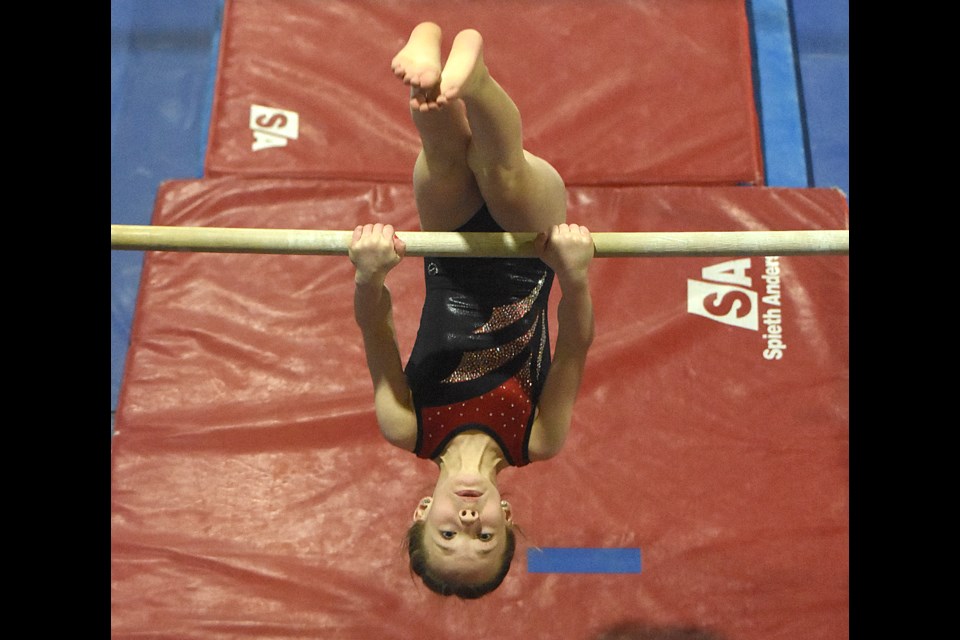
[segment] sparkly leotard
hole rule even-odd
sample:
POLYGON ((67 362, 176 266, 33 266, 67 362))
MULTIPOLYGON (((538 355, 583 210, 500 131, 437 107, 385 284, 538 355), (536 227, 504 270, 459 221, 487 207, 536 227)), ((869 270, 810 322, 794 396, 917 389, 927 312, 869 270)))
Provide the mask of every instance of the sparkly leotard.
MULTIPOLYGON (((550 353, 547 302, 555 273, 539 259, 531 258, 456 258, 424 257, 426 295, 417 338, 405 370, 412 392, 418 420, 418 434, 414 454, 426 459, 435 459, 454 436, 466 430, 482 430, 496 440, 509 464, 520 467, 528 463, 528 443, 534 412, 550 363, 550 353)), ((502 231, 485 206, 457 231, 502 231)))

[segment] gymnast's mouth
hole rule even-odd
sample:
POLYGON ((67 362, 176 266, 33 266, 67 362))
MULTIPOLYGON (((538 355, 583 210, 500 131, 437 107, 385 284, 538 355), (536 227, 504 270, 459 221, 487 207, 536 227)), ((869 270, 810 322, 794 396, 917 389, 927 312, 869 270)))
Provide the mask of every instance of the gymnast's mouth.
POLYGON ((483 494, 481 492, 473 490, 462 490, 454 492, 456 495, 462 498, 474 499, 482 497, 483 494))

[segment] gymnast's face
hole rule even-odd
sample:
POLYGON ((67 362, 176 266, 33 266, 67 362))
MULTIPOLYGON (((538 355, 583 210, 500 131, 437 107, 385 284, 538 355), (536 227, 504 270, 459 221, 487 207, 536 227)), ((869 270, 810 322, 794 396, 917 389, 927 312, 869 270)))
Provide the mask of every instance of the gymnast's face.
POLYGON ((507 527, 513 523, 510 505, 503 501, 495 485, 487 481, 462 476, 452 478, 447 482, 438 484, 433 496, 422 499, 414 514, 414 520, 424 520, 424 545, 432 569, 445 576, 472 582, 479 582, 492 578, 500 568, 505 548, 507 527))

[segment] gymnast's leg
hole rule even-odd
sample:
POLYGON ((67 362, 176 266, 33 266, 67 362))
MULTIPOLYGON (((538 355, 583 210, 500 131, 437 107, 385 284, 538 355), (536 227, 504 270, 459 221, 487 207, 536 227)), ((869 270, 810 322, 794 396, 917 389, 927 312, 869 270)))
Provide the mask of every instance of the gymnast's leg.
POLYGON ((452 230, 467 221, 484 201, 501 227, 509 231, 540 231, 564 222, 566 214, 566 194, 563 180, 551 164, 523 149, 521 118, 515 103, 489 73, 483 59, 483 38, 476 30, 464 30, 456 36, 446 64, 441 68, 441 32, 438 26, 430 22, 417 25, 404 48, 395 56, 392 65, 395 75, 409 85, 411 114, 420 134, 423 147, 414 168, 414 188, 422 226, 426 230, 452 230))
POLYGON ((441 107, 463 103, 471 135, 467 153, 467 162, 492 215, 503 228, 509 231, 544 231, 552 225, 564 223, 566 215, 566 191, 562 178, 551 165, 523 148, 521 116, 515 103, 490 74, 484 62, 482 35, 475 30, 469 29, 459 33, 454 41, 440 81, 440 94, 436 100, 441 107))
POLYGON ((415 163, 413 177, 414 192, 422 229, 430 231, 448 231, 456 229, 470 219, 483 204, 482 196, 467 161, 467 151, 470 144, 471 134, 462 102, 457 100, 441 107, 437 100, 440 88, 441 64, 441 29, 435 24, 427 22, 419 25, 413 30, 407 43, 393 59, 392 66, 395 75, 410 87, 410 106, 412 118, 421 138, 422 148, 415 163))

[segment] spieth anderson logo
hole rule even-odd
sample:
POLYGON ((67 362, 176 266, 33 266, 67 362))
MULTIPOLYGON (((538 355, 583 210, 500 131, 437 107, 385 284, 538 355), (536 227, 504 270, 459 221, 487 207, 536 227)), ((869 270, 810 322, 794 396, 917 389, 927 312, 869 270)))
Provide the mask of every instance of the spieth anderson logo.
POLYGON ((744 258, 704 267, 701 272, 702 280, 688 279, 687 298, 688 312, 722 323, 747 330, 760 332, 761 322, 764 328, 761 337, 765 342, 762 358, 769 360, 781 360, 788 345, 784 342, 783 329, 780 257, 772 256, 764 258, 763 272, 760 276, 761 283, 755 289, 753 279, 748 273, 751 269, 751 259, 744 258))
POLYGON ((249 127, 253 134, 252 150, 257 151, 269 148, 282 147, 287 145, 288 140, 297 140, 299 133, 299 116, 297 112, 253 104, 250 109, 249 127))

